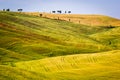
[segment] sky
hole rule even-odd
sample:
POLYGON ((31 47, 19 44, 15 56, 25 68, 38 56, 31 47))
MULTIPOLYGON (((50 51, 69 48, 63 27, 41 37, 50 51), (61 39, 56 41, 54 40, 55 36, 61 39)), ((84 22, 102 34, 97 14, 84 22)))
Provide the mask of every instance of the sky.
POLYGON ((17 9, 22 8, 24 12, 25 11, 40 12, 48 12, 56 10, 68 11, 72 11, 73 14, 98 14, 105 15, 113 17, 120 19, 120 0, 0 0, 0 10, 9 8, 13 11, 17 11, 17 9))

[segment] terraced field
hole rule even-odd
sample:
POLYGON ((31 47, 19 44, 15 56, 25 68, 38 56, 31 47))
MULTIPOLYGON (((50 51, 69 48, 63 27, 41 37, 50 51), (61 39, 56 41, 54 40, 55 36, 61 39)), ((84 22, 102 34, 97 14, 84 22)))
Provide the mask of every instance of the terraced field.
MULTIPOLYGON (((101 24, 101 26, 94 26, 79 24, 74 23, 62 20, 57 20, 49 18, 40 17, 32 15, 25 14, 13 12, 0 12, 0 80, 55 80, 119 80, 120 68, 119 69, 120 63, 119 64, 120 60, 119 61, 120 55, 120 29, 119 25, 115 25, 120 21, 116 19, 115 20, 114 25, 111 27, 106 26, 101 24)), ((113 20, 113 18, 108 18, 109 22, 113 20)))

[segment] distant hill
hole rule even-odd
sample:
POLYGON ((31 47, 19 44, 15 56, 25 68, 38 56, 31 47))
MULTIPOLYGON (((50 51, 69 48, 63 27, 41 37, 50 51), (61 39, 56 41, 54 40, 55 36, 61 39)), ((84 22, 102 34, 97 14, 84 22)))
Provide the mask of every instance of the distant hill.
POLYGON ((44 13, 32 12, 26 12, 26 14, 39 16, 39 14, 43 14, 43 17, 47 17, 53 19, 58 19, 59 17, 59 19, 68 21, 80 24, 91 26, 111 26, 109 25, 116 26, 120 26, 120 20, 118 19, 103 15, 89 15, 85 14, 87 15, 83 14, 54 14, 50 13, 52 14, 48 13, 44 13))

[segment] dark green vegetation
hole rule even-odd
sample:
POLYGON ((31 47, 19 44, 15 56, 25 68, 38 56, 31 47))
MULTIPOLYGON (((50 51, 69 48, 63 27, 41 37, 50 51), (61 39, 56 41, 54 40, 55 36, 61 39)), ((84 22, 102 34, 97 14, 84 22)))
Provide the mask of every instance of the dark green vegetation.
MULTIPOLYGON (((28 80, 39 80, 50 79, 50 75, 53 76, 55 75, 53 74, 41 73, 33 72, 28 70, 18 69, 15 64, 15 63, 19 63, 21 61, 28 61, 41 59, 51 57, 68 55, 81 54, 86 54, 90 55, 92 53, 98 53, 106 51, 119 50, 120 48, 120 27, 118 26, 111 27, 101 26, 94 26, 94 27, 83 25, 73 23, 65 21, 59 20, 48 19, 35 16, 31 16, 23 14, 12 12, 0 12, 0 71, 3 73, 0 73, 0 79, 3 80, 15 80, 19 78, 18 80, 23 80, 21 79, 28 80), (12 74, 10 77, 10 73, 12 74)), ((59 74, 55 74, 57 76, 61 76, 69 72, 67 72, 59 74)), ((69 79, 67 75, 65 80, 69 79)), ((80 77, 76 78, 79 80, 80 77)), ((58 77, 54 78, 52 79, 58 79, 56 78, 58 77)), ((118 75, 118 77, 116 79, 120 77, 118 75)), ((88 80, 90 79, 85 78, 88 80)), ((71 77, 70 73, 69 74, 71 77)))

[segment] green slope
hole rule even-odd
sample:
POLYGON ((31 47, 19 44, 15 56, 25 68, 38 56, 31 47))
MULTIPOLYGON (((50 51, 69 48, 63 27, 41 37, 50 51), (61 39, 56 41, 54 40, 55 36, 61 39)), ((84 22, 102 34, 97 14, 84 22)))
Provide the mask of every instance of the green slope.
POLYGON ((105 52, 101 53, 87 54, 83 54, 67 56, 63 56, 51 58, 44 59, 38 60, 28 61, 15 63, 14 65, 19 68, 21 69, 30 71, 35 72, 39 74, 40 73, 46 73, 51 79, 60 80, 92 80, 110 80, 119 80, 120 78, 119 76, 120 72, 120 50, 116 50, 114 51, 105 52))
POLYGON ((99 53, 87 54, 79 54, 75 55, 63 56, 56 57, 43 59, 38 60, 26 61, 14 63, 14 67, 7 66, 3 65, 0 65, 0 79, 3 80, 22 80, 119 80, 120 78, 119 76, 120 72, 120 54, 120 50, 116 50, 112 51, 99 53))
POLYGON ((12 12, 0 12, 0 79, 3 80, 23 80, 21 79, 28 80, 80 80, 78 79, 87 80, 91 79, 94 80, 101 80, 105 79, 110 80, 115 80, 119 79, 120 68, 119 67, 120 40, 119 35, 120 27, 116 26, 112 28, 108 27, 98 26, 92 27, 84 25, 67 22, 68 21, 50 19, 34 16, 32 16, 24 14, 12 12), (112 52, 109 52, 101 53, 105 51, 110 51, 112 52), (55 57, 53 58, 48 58, 50 57, 55 57), (74 55, 74 54, 78 54, 79 55, 74 55), (60 56, 61 57, 56 57, 56 56, 60 56), (117 50, 115 51, 111 51, 113 50, 117 50), (95 53, 97 54, 92 54, 95 53), (67 55, 69 56, 64 56, 67 55))
MULTIPOLYGON (((45 57, 63 55, 71 54, 86 53, 99 52, 104 51, 111 50, 111 47, 105 45, 100 43, 97 41, 89 37, 90 34, 94 34, 94 33, 107 31, 108 29, 100 27, 91 27, 83 25, 76 24, 64 21, 48 19, 32 16, 30 16, 23 14, 11 12, 0 12, 0 49, 10 51, 17 55, 19 54, 27 57, 29 58, 25 60, 38 59, 43 58, 45 57)), ((4 60, 4 58, 1 53, 2 60, 4 60)), ((9 59, 13 58, 8 56, 9 59)), ((23 60, 25 59, 20 59, 23 60)))
POLYGON ((90 35, 90 37, 106 45, 110 46, 114 49, 120 49, 120 27, 118 27, 113 29, 112 29, 108 31, 98 33, 90 35))
POLYGON ((10 67, 11 66, 7 67, 9 66, 0 65, 0 80, 42 80, 46 79, 46 76, 42 74, 37 74, 37 73, 24 70, 16 68, 10 67))

